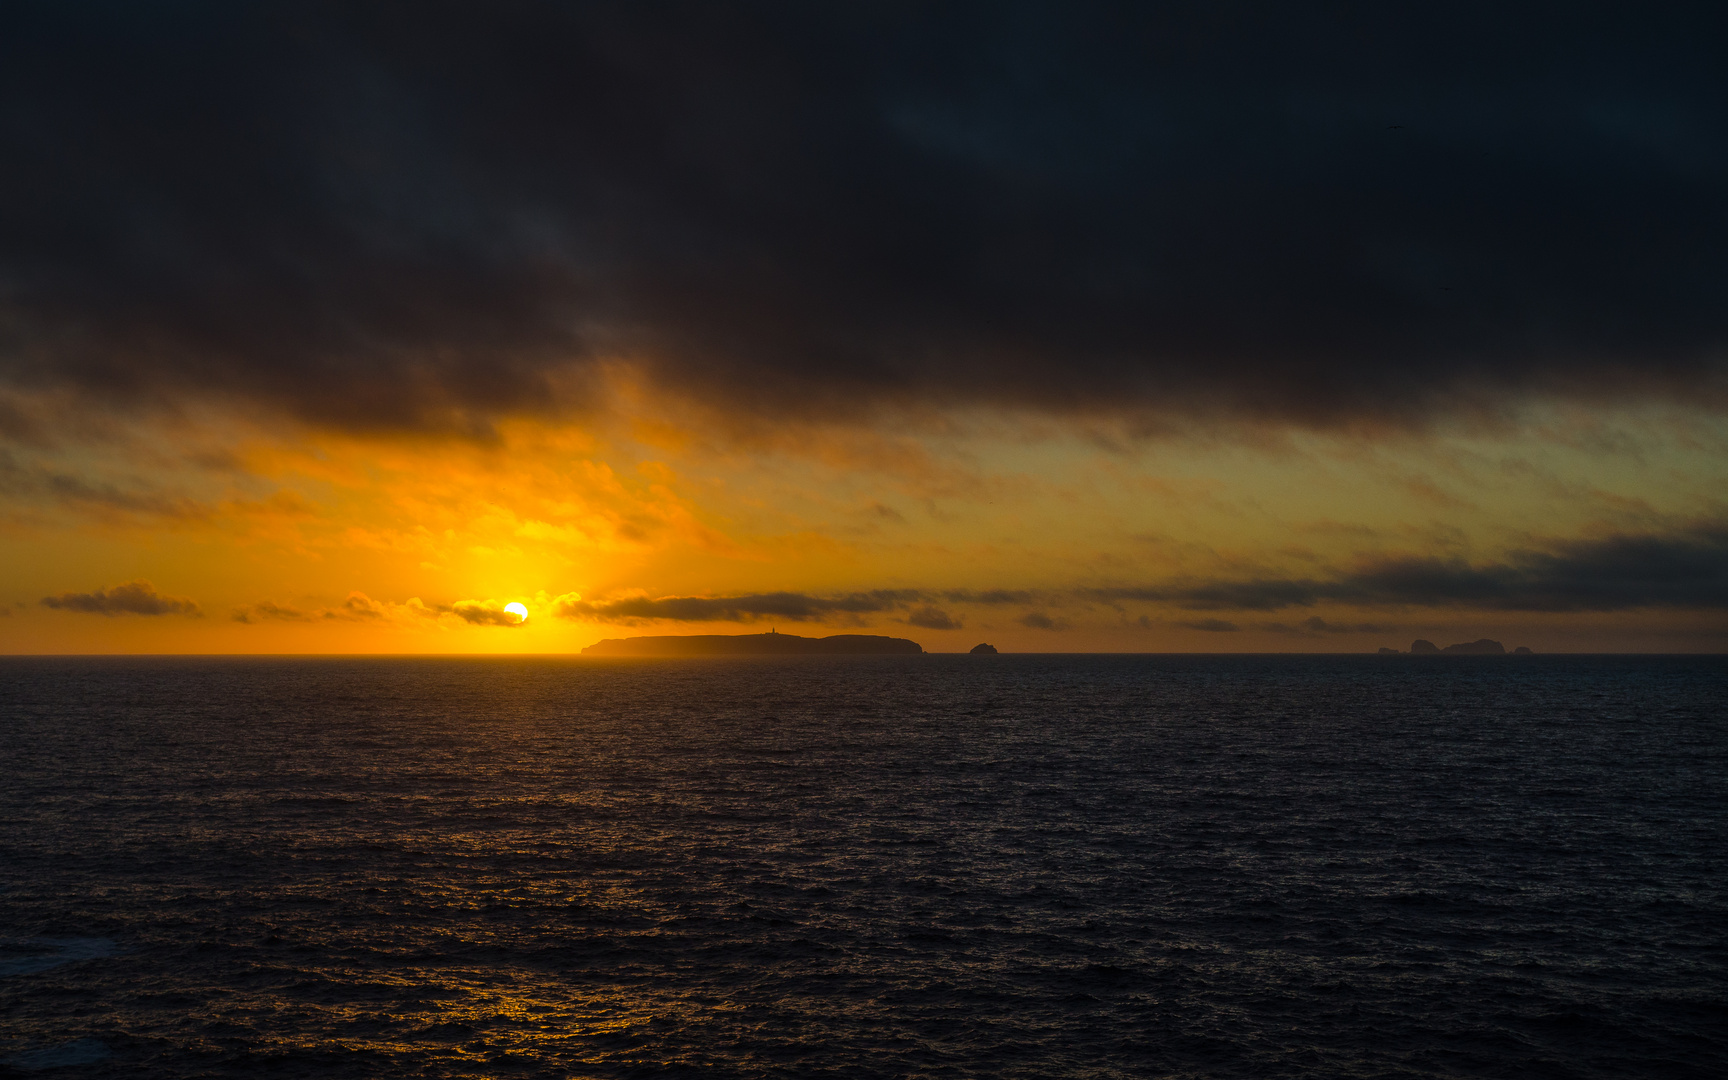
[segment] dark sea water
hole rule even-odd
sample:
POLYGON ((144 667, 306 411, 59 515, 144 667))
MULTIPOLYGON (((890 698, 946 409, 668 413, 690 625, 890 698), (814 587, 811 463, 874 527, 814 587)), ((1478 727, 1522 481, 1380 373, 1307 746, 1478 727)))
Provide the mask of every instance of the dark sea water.
POLYGON ((0 1075, 67 1077, 899 1077, 1722 1077, 1728 1074, 1728 662, 1721 658, 1035 657, 920 656, 741 660, 0 660, 0 1075))

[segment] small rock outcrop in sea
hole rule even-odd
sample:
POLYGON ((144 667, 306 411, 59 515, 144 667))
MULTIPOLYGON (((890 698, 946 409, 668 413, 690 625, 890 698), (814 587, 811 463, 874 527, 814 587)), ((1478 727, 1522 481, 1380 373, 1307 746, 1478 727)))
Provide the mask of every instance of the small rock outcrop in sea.
POLYGON ((1518 646, 1513 650, 1512 655, 1523 656, 1534 655, 1532 650, 1528 647, 1524 646, 1518 646))
POLYGON ((1400 651, 1396 649, 1387 647, 1382 647, 1378 649, 1378 655, 1401 655, 1400 651))
POLYGON ((1464 655, 1505 655, 1506 651, 1501 643, 1485 638, 1472 642, 1449 645, 1442 650, 1445 654, 1464 655))
POLYGON ((970 650, 970 654, 998 654, 999 650, 987 643, 980 643, 970 650))
POLYGON ((1412 654, 1438 654, 1441 650, 1431 641, 1424 639, 1418 639, 1413 642, 1409 651, 1412 654))

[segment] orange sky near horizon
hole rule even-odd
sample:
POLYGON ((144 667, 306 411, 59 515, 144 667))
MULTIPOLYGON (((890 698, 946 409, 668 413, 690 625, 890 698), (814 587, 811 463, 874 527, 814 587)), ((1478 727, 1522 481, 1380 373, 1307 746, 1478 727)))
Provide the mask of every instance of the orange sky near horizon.
POLYGON ((1392 563, 1504 574, 1597 541, 1683 529, 1721 516, 1728 424, 1673 408, 1607 414, 1571 407, 1532 408, 1512 422, 1401 432, 1321 432, 1266 426, 1133 436, 1110 422, 981 411, 861 423, 733 429, 636 394, 579 418, 503 420, 488 438, 357 434, 188 414, 15 453, 0 542, 6 573, 0 651, 15 653, 570 653, 603 638, 643 634, 868 632, 913 638, 930 651, 962 651, 983 640, 1005 651, 1360 651, 1487 637, 1544 651, 1720 651, 1728 632, 1717 612, 1668 606, 1428 597, 1349 584, 1392 563), (527 606, 525 624, 499 613, 508 602, 527 606), (667 598, 708 605, 674 612, 667 598))

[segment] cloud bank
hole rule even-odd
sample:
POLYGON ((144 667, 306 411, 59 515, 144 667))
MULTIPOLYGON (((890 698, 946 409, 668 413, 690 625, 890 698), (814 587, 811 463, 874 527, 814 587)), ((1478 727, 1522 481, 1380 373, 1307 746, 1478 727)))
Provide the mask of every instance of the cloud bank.
POLYGON ((1720 404, 1728 323, 1720 289, 1728 276, 1728 77, 1715 47, 1728 27, 1722 8, 1482 4, 1321 8, 1273 3, 1121 5, 656 3, 90 5, 18 0, 0 16, 0 383, 22 394, 67 392, 126 406, 210 393, 350 428, 480 425, 503 413, 579 407, 600 364, 628 361, 658 386, 748 417, 843 416, 904 404, 1250 417, 1305 424, 1402 423, 1524 392, 1670 394, 1720 404))
MULTIPOLYGON (((904 612, 907 624, 931 630, 960 629, 964 619, 937 605, 1033 608, 1015 617, 1020 626, 1059 631, 1069 623, 1045 609, 1079 605, 1144 603, 1193 612, 1267 613, 1326 604, 1372 608, 1445 608, 1541 612, 1612 612, 1639 609, 1728 610, 1728 525, 1709 521, 1672 531, 1557 540, 1484 561, 1391 555, 1375 558, 1325 576, 1193 579, 1161 584, 1034 590, 881 590, 826 596, 791 592, 701 597, 632 597, 604 602, 560 597, 550 609, 555 616, 596 621, 750 622, 769 617, 789 621, 820 621, 904 612)), ((1394 628, 1374 622, 1335 622, 1314 614, 1298 623, 1260 622, 1253 629, 1299 635, 1381 633, 1394 628)), ((1245 629, 1238 621, 1208 617, 1176 620, 1171 625, 1201 632, 1228 633, 1245 629)))

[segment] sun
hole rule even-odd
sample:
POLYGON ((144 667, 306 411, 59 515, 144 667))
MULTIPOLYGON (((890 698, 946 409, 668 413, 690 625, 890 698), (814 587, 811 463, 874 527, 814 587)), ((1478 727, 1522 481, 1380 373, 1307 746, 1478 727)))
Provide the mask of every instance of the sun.
POLYGON ((503 610, 514 614, 518 617, 518 623, 525 622, 528 617, 528 610, 525 605, 519 602, 512 602, 505 605, 503 610))

